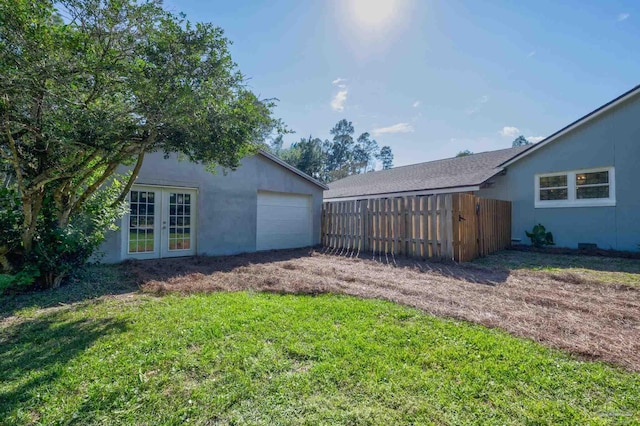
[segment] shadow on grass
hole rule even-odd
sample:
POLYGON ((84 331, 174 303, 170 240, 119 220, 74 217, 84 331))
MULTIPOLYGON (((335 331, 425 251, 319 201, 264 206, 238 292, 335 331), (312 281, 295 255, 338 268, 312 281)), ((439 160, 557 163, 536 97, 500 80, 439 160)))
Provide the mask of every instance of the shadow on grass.
POLYGON ((99 265, 88 267, 76 273, 74 277, 59 288, 41 291, 35 291, 26 293, 12 294, 0 296, 0 320, 12 316, 18 311, 24 309, 38 309, 74 303, 92 299, 103 296, 129 293, 137 291, 138 287, 124 268, 120 265, 99 265))
MULTIPOLYGON (((17 404, 21 404, 37 397, 39 388, 49 385, 58 378, 68 362, 95 342, 99 338, 112 333, 124 332, 126 328, 124 321, 109 319, 92 320, 84 319, 69 321, 59 312, 31 319, 12 323, 0 330, 0 411, 0 418, 5 418, 8 413, 16 408, 17 404)), ((32 401, 32 405, 37 405, 38 401, 32 401)))
POLYGON ((475 265, 506 268, 510 270, 519 269, 541 270, 560 269, 583 269, 592 271, 637 274, 640 283, 640 259, 607 256, 590 253, 581 253, 577 250, 561 249, 527 249, 518 248, 510 250, 505 250, 474 261, 475 265))

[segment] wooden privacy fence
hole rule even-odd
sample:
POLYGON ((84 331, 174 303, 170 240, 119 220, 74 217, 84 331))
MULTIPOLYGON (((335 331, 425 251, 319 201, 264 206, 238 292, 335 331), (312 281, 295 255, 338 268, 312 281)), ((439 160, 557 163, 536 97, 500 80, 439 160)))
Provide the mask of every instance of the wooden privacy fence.
POLYGON ((473 195, 459 193, 424 196, 372 199, 323 203, 321 243, 328 248, 349 251, 366 251, 414 257, 451 259, 463 262, 506 248, 510 243, 511 215, 511 202, 481 199, 473 195))

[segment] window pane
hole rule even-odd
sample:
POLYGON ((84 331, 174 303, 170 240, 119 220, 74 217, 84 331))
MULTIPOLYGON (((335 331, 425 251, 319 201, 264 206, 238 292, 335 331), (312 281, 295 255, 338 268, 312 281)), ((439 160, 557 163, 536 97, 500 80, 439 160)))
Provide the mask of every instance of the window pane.
POLYGON ((588 199, 609 198, 609 188, 608 184, 603 186, 583 187, 577 188, 577 199, 588 199))
POLYGON ((581 185, 604 184, 609 183, 608 175, 608 171, 604 171, 602 172, 586 173, 576 174, 576 184, 581 185))
POLYGON ((561 189, 544 189, 540 190, 540 200, 568 200, 568 191, 565 187, 561 189))
POLYGON ((540 188, 559 187, 567 186, 567 175, 560 175, 558 176, 552 176, 540 177, 540 188))
POLYGON ((129 252, 133 253, 140 252, 152 252, 154 249, 154 232, 153 228, 154 222, 154 204, 155 198, 153 192, 141 191, 131 191, 130 196, 130 208, 129 237, 128 246, 129 244, 129 252))

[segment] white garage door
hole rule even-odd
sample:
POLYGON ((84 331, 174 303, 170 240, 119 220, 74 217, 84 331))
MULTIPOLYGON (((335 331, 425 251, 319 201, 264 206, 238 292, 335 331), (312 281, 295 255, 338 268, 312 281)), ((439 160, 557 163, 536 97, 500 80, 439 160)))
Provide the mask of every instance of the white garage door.
POLYGON ((258 192, 257 213, 257 231, 256 250, 281 249, 303 247, 312 245, 312 232, 313 228, 311 196, 298 194, 266 192, 258 192))

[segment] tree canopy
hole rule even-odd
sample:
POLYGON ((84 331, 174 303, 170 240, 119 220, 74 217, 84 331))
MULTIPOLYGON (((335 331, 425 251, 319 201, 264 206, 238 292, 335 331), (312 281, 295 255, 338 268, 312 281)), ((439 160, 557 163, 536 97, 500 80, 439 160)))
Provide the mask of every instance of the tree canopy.
POLYGON ((273 101, 260 99, 246 88, 243 76, 232 61, 222 29, 208 23, 192 23, 163 9, 160 0, 141 2, 133 0, 0 0, 0 156, 3 172, 10 175, 19 193, 22 211, 21 250, 30 252, 45 200, 50 201, 58 227, 65 228, 91 197, 112 179, 117 167, 123 163, 136 165, 114 201, 123 200, 135 178, 146 153, 151 151, 178 152, 190 160, 232 168, 237 167, 241 158, 257 149, 258 143, 275 129, 282 129, 281 123, 271 117, 273 101))
POLYGON ((376 160, 381 162, 383 168, 390 168, 393 164, 393 154, 391 148, 387 146, 379 148, 377 141, 373 139, 368 132, 364 132, 354 140, 355 129, 352 122, 342 118, 330 131, 332 140, 323 140, 309 136, 291 144, 290 148, 282 148, 283 140, 280 136, 272 140, 270 150, 290 164, 318 180, 329 182, 355 174, 363 173, 375 170, 376 160))
POLYGON ((468 156, 473 154, 473 152, 467 149, 468 150, 465 150, 461 151, 456 154, 456 157, 463 157, 468 156))

